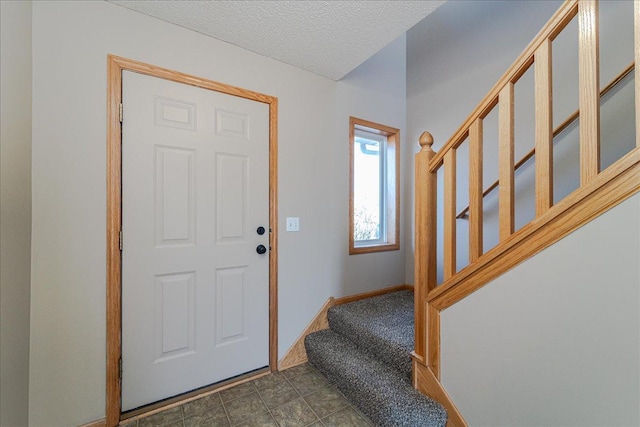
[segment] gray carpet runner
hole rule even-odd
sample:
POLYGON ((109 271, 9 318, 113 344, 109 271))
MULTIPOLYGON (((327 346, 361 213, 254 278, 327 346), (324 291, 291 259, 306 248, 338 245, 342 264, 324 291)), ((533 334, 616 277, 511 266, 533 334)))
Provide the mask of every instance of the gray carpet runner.
POLYGON ((439 404, 411 387, 411 360, 409 354, 413 347, 413 293, 409 291, 400 291, 330 308, 328 313, 329 329, 310 334, 304 340, 309 361, 357 407, 378 426, 410 426, 445 427, 447 419, 446 410, 439 404))
POLYGON ((414 345, 414 310, 413 291, 401 291, 333 307, 328 311, 328 318, 330 329, 350 339, 361 348, 388 365, 394 367, 411 382, 412 368, 410 354, 414 345))

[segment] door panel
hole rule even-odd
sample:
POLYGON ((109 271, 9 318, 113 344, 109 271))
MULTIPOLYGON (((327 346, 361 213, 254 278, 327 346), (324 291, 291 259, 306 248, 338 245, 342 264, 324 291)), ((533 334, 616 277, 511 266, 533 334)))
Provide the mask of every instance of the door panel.
POLYGON ((195 152, 191 150, 156 146, 154 150, 155 163, 155 204, 156 246, 195 244, 195 152))
POLYGON ((154 321, 156 328, 154 363, 179 356, 191 354, 195 352, 195 284, 195 272, 162 275, 154 277, 154 300, 155 304, 154 321))
POLYGON ((122 344, 123 359, 122 408, 126 411, 269 365, 269 256, 256 254, 258 244, 269 245, 268 233, 260 237, 255 231, 260 226, 269 227, 269 112, 266 104, 170 81, 125 71, 123 75, 123 163, 122 344))

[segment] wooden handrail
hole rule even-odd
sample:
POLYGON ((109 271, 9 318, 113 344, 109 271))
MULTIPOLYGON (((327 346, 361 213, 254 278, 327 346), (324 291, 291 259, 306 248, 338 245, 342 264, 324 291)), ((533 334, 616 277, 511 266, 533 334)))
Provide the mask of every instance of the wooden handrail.
MULTIPOLYGON (((633 71, 636 63, 632 62, 619 74, 600 91, 600 99, 608 93, 633 71)), ((579 116, 580 109, 577 109, 564 121, 560 125, 554 129, 553 134, 554 138, 562 132, 574 122, 579 116)), ((533 148, 522 157, 514 166, 514 170, 518 169, 522 166, 535 155, 535 148, 533 148)), ((483 191, 482 196, 484 198, 496 188, 500 185, 498 179, 483 191)), ((469 205, 459 212, 456 216, 457 219, 461 219, 466 218, 469 211, 469 205)))
POLYGON ((522 227, 506 241, 499 244, 484 254, 477 262, 466 267, 448 280, 441 283, 428 293, 427 302, 438 310, 443 310, 455 304, 533 253, 537 253, 617 204, 640 191, 640 147, 637 147, 599 174, 595 180, 587 185, 579 188, 572 194, 561 201, 541 217, 522 227), (513 250, 518 253, 509 255, 513 250), (549 228, 549 224, 557 225, 549 228))
POLYGON ((554 39, 576 15, 578 11, 578 0, 566 0, 566 1, 511 66, 483 99, 473 112, 448 141, 437 153, 435 157, 431 160, 429 167, 431 172, 435 172, 442 165, 446 152, 453 148, 457 148, 464 140, 472 123, 478 118, 484 118, 498 102, 498 96, 503 87, 508 83, 515 83, 528 69, 534 63, 534 54, 538 47, 547 39, 554 39))
MULTIPOLYGON (((559 240, 612 207, 640 192, 640 132, 636 132, 636 148, 600 172, 600 100, 635 68, 635 94, 640 93, 640 67, 635 67, 640 61, 640 1, 634 1, 634 61, 600 92, 599 87, 599 15, 598 0, 567 0, 558 10, 471 114, 437 153, 433 151, 433 137, 426 131, 420 138, 420 149, 415 158, 415 248, 414 257, 415 350, 412 354, 414 387, 438 400, 452 413, 456 412, 454 404, 443 392, 440 381, 441 349, 440 313, 487 284, 495 278, 559 240), (554 130, 552 125, 551 74, 551 43, 577 15, 578 19, 579 47, 579 108, 554 130), (553 203, 553 138, 568 128, 580 116, 580 186, 557 203, 553 203), (534 101, 536 114, 534 148, 515 164, 513 156, 513 86, 533 65, 535 74, 534 101), (523 165, 536 154, 535 187, 536 216, 530 221, 514 232, 514 171, 523 165), (483 119, 498 105, 499 180, 482 192, 483 119), (498 215, 500 242, 488 251, 483 251, 483 199, 499 185, 500 191, 498 215), (455 215, 456 183, 456 166, 456 150, 469 139, 469 207, 455 215), (464 217, 469 211, 469 264, 458 271, 456 259, 456 218, 464 217), (444 166, 442 185, 445 205, 438 207, 438 170, 444 166), (443 252, 438 254, 437 243, 438 227, 442 230, 443 252), (440 267, 444 281, 437 285, 436 272, 440 267)), ((640 96, 635 96, 636 129, 640 128, 640 96)), ((452 417, 449 422, 453 426, 467 426, 465 419, 452 417)))

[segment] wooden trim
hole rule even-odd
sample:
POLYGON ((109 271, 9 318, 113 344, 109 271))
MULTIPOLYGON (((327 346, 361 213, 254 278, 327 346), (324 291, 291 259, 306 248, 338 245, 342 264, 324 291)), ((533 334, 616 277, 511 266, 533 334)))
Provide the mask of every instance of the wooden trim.
MULTIPOLYGON (((635 69, 635 64, 632 62, 619 74, 602 89, 600 93, 601 98, 607 94, 619 83, 635 69)), ((579 109, 577 109, 563 122, 553 130, 553 137, 555 138, 579 117, 579 109)), ((518 161, 514 166, 514 171, 517 170, 535 155, 535 148, 533 148, 518 161)), ((496 180, 482 192, 482 197, 484 198, 499 185, 499 180, 496 180)), ((465 217, 469 211, 469 206, 467 206, 457 214, 456 218, 461 219, 465 217)), ((640 133, 638 133, 636 137, 640 138, 640 133)), ((640 95, 636 99, 640 100, 640 95)))
POLYGON ((461 136, 467 133, 471 123, 479 117, 484 118, 496 101, 500 93, 507 83, 513 83, 532 62, 534 53, 543 41, 548 38, 554 39, 573 18, 576 14, 578 9, 578 0, 567 0, 556 12, 543 28, 530 43, 484 98, 463 124, 458 129, 454 134, 438 153, 430 162, 430 169, 433 173, 442 165, 445 153, 453 147, 458 145, 464 138, 461 136))
POLYGON ((440 378, 440 355, 441 342, 440 313, 432 304, 428 304, 427 308, 428 320, 427 318, 428 336, 428 356, 427 361, 428 365, 432 370, 436 378, 440 378))
POLYGON ((106 419, 101 419, 99 420, 93 421, 86 424, 84 424, 78 427, 106 427, 106 419))
POLYGON ((278 98, 272 96, 269 105, 269 124, 270 128, 269 145, 269 233, 270 238, 269 263, 269 366, 272 372, 278 369, 278 266, 278 235, 278 133, 278 119, 279 115, 278 104, 278 98))
POLYGON ((451 149, 446 155, 444 159, 444 256, 444 276, 445 280, 454 275, 457 271, 456 258, 456 221, 455 217, 456 213, 456 149, 451 149))
POLYGON ((269 105, 269 153, 270 243, 269 305, 269 358, 271 371, 277 370, 277 223, 277 129, 278 105, 275 97, 233 86, 108 54, 107 61, 107 265, 106 314, 107 318, 106 393, 106 425, 110 427, 117 425, 121 415, 121 389, 118 364, 121 354, 121 254, 119 250, 119 234, 121 227, 121 130, 119 118, 119 106, 122 100, 122 72, 126 70, 240 97, 269 105))
POLYGON ((373 133, 377 133, 381 135, 390 136, 399 132, 399 129, 389 126, 367 120, 355 117, 350 117, 350 123, 357 125, 362 128, 366 128, 366 130, 373 133))
POLYGON ((429 172, 429 163, 435 154, 432 149, 433 139, 430 133, 425 132, 419 137, 420 150, 415 157, 415 194, 414 207, 415 219, 414 286, 414 314, 415 322, 414 327, 415 331, 414 348, 415 356, 424 361, 427 353, 427 322, 426 299, 428 292, 436 287, 436 255, 437 195, 437 174, 429 172))
POLYGON ((350 255, 400 250, 400 244, 400 130, 395 128, 350 116, 349 121, 349 248, 350 255), (367 246, 355 246, 354 231, 354 140, 356 127, 377 134, 387 136, 387 147, 386 152, 387 160, 386 169, 387 174, 386 183, 386 213, 387 243, 367 246))
POLYGON ((552 68, 551 64, 552 52, 551 42, 547 38, 536 51, 535 58, 535 150, 537 156, 535 171, 536 215, 539 216, 545 213, 553 204, 553 141, 552 88, 552 68))
POLYGON ((598 20, 598 5, 597 0, 580 0, 579 5, 578 23, 579 27, 579 95, 580 121, 580 163, 581 185, 585 185, 595 178, 599 172, 600 166, 600 108, 599 85, 599 43, 598 20))
POLYGON ((514 84, 508 83, 500 93, 499 101, 499 231, 500 241, 503 241, 513 233, 514 229, 514 128, 514 84))
POLYGON ((334 306, 340 305, 364 299, 382 295, 403 290, 414 291, 414 286, 407 284, 403 284, 401 285, 393 286, 385 288, 353 295, 338 298, 334 298, 334 306))
POLYGON ((327 317, 327 310, 334 305, 334 300, 331 296, 323 305, 311 321, 278 363, 278 367, 280 371, 285 370, 290 368, 307 362, 307 356, 304 344, 304 339, 308 334, 329 328, 327 317))
MULTIPOLYGON (((372 253, 394 251, 399 250, 399 244, 386 244, 354 247, 349 251, 349 255, 354 255, 372 253)), ((351 239, 353 239, 353 234, 351 234, 351 239)))
POLYGON ((354 240, 355 227, 353 219, 354 217, 354 172, 354 155, 355 143, 354 145, 355 137, 355 125, 354 118, 350 116, 349 121, 349 192, 349 251, 350 255, 354 247, 354 240))
POLYGON ((462 415, 455 405, 453 401, 444 388, 433 371, 428 367, 421 364, 414 360, 413 365, 415 375, 414 380, 414 387, 427 396, 438 402, 446 409, 448 416, 446 427, 466 427, 467 423, 462 415))
POLYGON ((118 424, 121 412, 121 385, 119 377, 119 360, 121 356, 121 254, 119 250, 119 235, 121 228, 121 126, 119 119, 119 106, 122 101, 122 67, 114 57, 108 56, 107 113, 107 245, 107 251, 106 330, 106 425, 110 427, 118 424))
POLYGON ((392 230, 396 233, 393 242, 397 249, 400 250, 400 220, 401 214, 400 197, 401 193, 400 184, 400 174, 401 170, 400 157, 400 150, 401 144, 400 129, 395 133, 388 136, 387 159, 388 165, 388 169, 387 173, 396 177, 395 182, 391 184, 388 179, 386 183, 388 187, 387 190, 388 197, 387 212, 387 230, 392 230), (391 144, 388 143, 391 139, 391 144))
POLYGON ((427 300, 439 310, 445 309, 456 303, 521 262, 536 254, 598 216, 640 191, 640 148, 636 148, 602 172, 588 184, 579 188, 551 208, 543 215, 535 219, 481 257, 473 264, 460 271, 457 275, 446 281, 429 293, 427 300))
POLYGON ((634 0, 634 60, 635 64, 639 64, 639 66, 635 67, 635 93, 636 125, 636 147, 640 148, 640 132, 637 130, 640 129, 640 0, 634 0))
POLYGON ((121 57, 113 55, 108 55, 109 61, 113 61, 117 65, 120 70, 127 70, 138 73, 193 86, 240 97, 270 105, 276 101, 277 97, 268 95, 204 78, 172 70, 121 57))
POLYGON ((337 298, 330 297, 321 308, 299 337, 296 340, 278 363, 279 370, 285 370, 290 368, 307 362, 307 357, 304 345, 304 339, 308 334, 329 328, 327 317, 328 309, 334 306, 343 304, 402 290, 408 290, 413 291, 413 286, 406 284, 386 288, 348 296, 337 298))
POLYGON ((479 117, 471 126, 469 132, 469 210, 470 214, 469 219, 469 262, 473 263, 483 254, 483 197, 482 193, 483 181, 483 120, 479 117))

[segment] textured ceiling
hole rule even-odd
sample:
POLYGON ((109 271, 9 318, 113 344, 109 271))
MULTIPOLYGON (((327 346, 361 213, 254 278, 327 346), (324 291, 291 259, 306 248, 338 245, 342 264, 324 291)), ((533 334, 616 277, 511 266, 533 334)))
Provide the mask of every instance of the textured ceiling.
POLYGON ((143 0, 107 0, 119 5, 195 31, 332 79, 337 81, 439 7, 446 0, 428 1, 224 1, 212 0, 190 1, 168 0, 151 1, 143 0))

